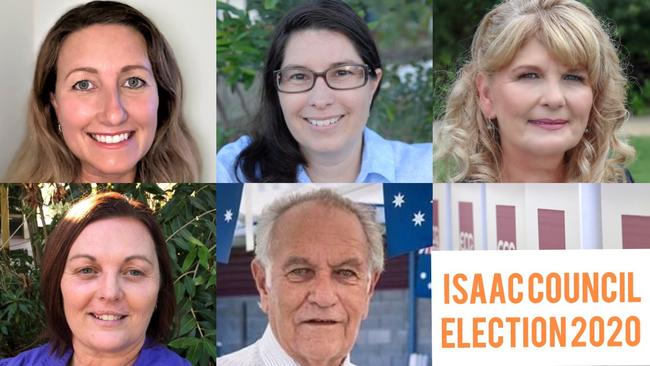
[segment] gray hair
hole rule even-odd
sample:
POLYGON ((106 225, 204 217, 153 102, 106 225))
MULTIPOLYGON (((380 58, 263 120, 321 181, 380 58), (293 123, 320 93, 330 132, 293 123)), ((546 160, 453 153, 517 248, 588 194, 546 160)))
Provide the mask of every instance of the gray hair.
POLYGON ((270 249, 274 225, 281 215, 291 208, 303 203, 314 201, 320 202, 327 206, 341 209, 352 213, 358 218, 366 237, 369 251, 369 268, 371 273, 381 273, 384 268, 384 256, 382 232, 381 226, 375 222, 374 211, 368 207, 343 197, 329 189, 321 189, 300 194, 294 194, 277 199, 264 209, 258 220, 257 227, 257 235, 255 251, 255 259, 259 261, 267 271, 271 266, 270 249))

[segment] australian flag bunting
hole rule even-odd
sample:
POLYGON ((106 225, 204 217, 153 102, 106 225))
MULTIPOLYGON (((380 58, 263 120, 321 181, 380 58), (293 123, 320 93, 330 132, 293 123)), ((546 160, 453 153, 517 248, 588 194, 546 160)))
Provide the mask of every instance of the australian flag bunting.
POLYGON ((237 224, 241 198, 243 188, 243 184, 227 183, 229 184, 217 184, 216 197, 217 201, 216 205, 217 209, 217 231, 216 252, 217 262, 222 263, 228 263, 230 255, 233 239, 235 229, 237 224))
POLYGON ((415 297, 427 298, 431 299, 431 255, 432 247, 421 249, 419 249, 416 258, 416 269, 415 292, 415 297))
POLYGON ((384 184, 383 189, 388 256, 391 257, 432 245, 432 184, 384 184))

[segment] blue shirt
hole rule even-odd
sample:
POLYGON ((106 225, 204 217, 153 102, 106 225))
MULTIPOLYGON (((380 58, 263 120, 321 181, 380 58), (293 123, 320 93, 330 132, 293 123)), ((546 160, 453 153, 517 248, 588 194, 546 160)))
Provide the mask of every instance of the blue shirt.
MULTIPOLYGON (((0 366, 67 366, 72 356, 72 349, 67 350, 62 357, 58 357, 50 353, 49 343, 21 353, 13 358, 4 359, 0 360, 0 366)), ((140 352, 134 366, 149 366, 154 365, 177 366, 190 366, 190 363, 185 359, 161 345, 152 341, 147 340, 140 352)))
MULTIPOLYGON (((363 135, 364 140, 360 172, 354 183, 431 183, 433 179, 433 149, 431 143, 408 144, 398 141, 386 140, 369 128, 365 128, 363 135)), ((237 140, 223 147, 217 154, 217 183, 247 182, 240 168, 235 172, 234 165, 240 152, 251 143, 251 137, 243 136, 237 140)), ((297 171, 297 183, 312 183, 303 165, 299 165, 297 171)))

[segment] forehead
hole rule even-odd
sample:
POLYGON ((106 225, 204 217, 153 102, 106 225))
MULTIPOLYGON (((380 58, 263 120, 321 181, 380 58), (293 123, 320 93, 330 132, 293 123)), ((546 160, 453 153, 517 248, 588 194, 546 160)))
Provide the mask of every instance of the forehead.
POLYGON ((125 25, 109 24, 96 24, 81 29, 70 34, 63 41, 58 57, 57 68, 91 67, 100 68, 112 65, 121 67, 125 65, 143 63, 150 66, 147 51, 147 46, 143 36, 133 28, 125 25))
POLYGON ((296 256, 306 258, 316 262, 320 259, 325 259, 329 262, 350 259, 356 259, 367 265, 369 252, 367 240, 361 224, 356 215, 344 209, 333 207, 317 201, 309 201, 293 207, 282 214, 274 225, 272 234, 271 255, 278 260, 296 256))
POLYGON ((531 37, 523 42, 517 50, 511 60, 503 65, 502 68, 507 67, 511 68, 524 65, 535 66, 545 69, 552 64, 558 65, 566 69, 578 70, 579 69, 586 69, 585 65, 575 59, 567 59, 562 57, 562 54, 557 52, 552 48, 535 37, 531 37))
POLYGON ((124 217, 112 217, 93 222, 84 228, 71 246, 68 257, 79 254, 91 255, 98 258, 123 258, 135 255, 142 255, 156 260, 155 248, 152 236, 144 225, 136 219, 124 217))
POLYGON ((291 34, 286 44, 283 62, 282 66, 293 65, 312 67, 323 66, 327 67, 335 63, 346 62, 352 62, 361 63, 362 60, 351 41, 348 37, 341 33, 328 30, 308 29, 295 32, 291 34))

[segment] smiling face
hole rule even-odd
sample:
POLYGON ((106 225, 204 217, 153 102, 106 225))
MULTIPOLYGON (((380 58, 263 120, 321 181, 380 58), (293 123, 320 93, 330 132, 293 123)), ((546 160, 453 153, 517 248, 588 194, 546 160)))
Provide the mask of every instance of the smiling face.
POLYGON ((283 213, 274 225, 273 238, 270 249, 271 267, 267 272, 257 260, 252 263, 253 273, 260 296, 262 309, 268 316, 269 323, 276 338, 284 350, 293 358, 303 365, 320 363, 339 364, 352 349, 362 320, 366 318, 371 297, 379 274, 370 275, 368 262, 369 252, 367 241, 360 222, 355 215, 342 209, 324 206, 321 202, 310 201, 295 206, 283 213))
POLYGON ((145 334, 155 307, 160 286, 160 271, 152 237, 145 226, 135 219, 119 217, 98 220, 86 226, 72 245, 66 262, 60 285, 62 294, 65 317, 72 333, 72 342, 75 353, 113 355, 131 352, 139 350, 145 339, 145 334))
POLYGON ((89 182, 133 182, 135 175, 136 165, 148 151, 153 143, 157 126, 158 94, 156 84, 144 39, 135 29, 121 25, 93 25, 70 34, 62 44, 56 65, 57 77, 55 91, 51 97, 66 145, 81 162, 81 175, 77 180, 89 182))
POLYGON ((481 74, 477 80, 481 109, 485 117, 497 120, 504 159, 508 156, 548 157, 558 159, 578 144, 585 132, 593 102, 593 93, 588 77, 587 72, 584 68, 572 69, 559 62, 537 38, 532 38, 519 50, 510 64, 489 77, 481 74))
MULTIPOLYGON (((368 79, 367 84, 360 88, 349 90, 334 90, 327 86, 323 78, 318 78, 312 90, 301 93, 291 94, 279 92, 280 105, 289 130, 300 146, 301 150, 307 158, 333 155, 344 156, 361 152, 362 134, 368 118, 372 98, 381 77, 381 69, 376 69, 377 77, 368 79)), ((287 43, 281 68, 298 67, 321 73, 333 66, 341 64, 363 64, 362 60, 349 39, 343 34, 326 30, 308 30, 293 32, 287 43)))

